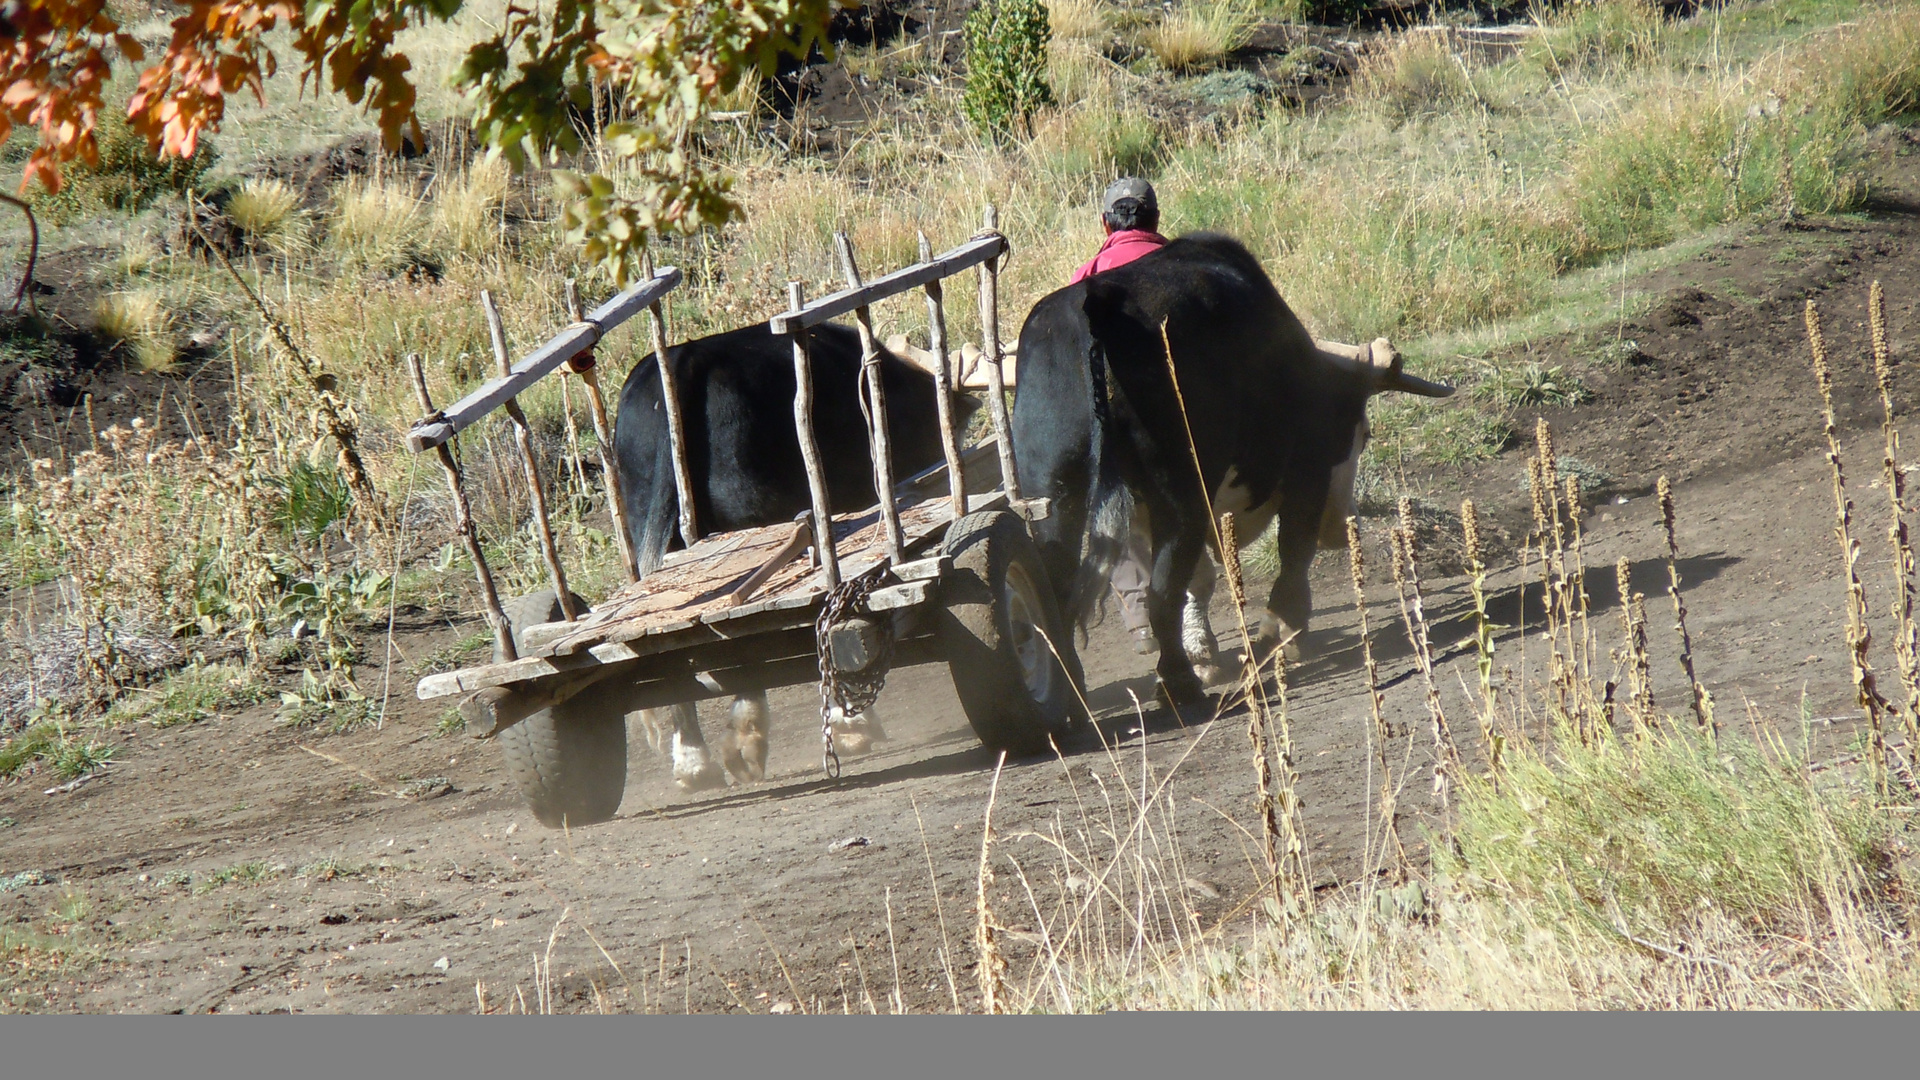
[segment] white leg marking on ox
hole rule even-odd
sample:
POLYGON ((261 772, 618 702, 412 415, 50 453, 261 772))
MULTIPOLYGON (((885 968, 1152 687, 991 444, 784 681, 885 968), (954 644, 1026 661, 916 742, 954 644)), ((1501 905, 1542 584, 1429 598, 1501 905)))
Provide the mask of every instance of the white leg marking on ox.
POLYGON ((1218 570, 1211 556, 1203 553, 1188 589, 1182 611, 1182 647, 1203 686, 1215 685, 1230 675, 1220 667, 1218 659, 1218 641, 1211 627, 1209 609, 1218 579, 1218 570))
POLYGON ((759 782, 765 778, 770 722, 770 711, 765 692, 737 696, 730 710, 731 727, 721 742, 720 757, 728 773, 741 783, 759 782))
POLYGON ((664 756, 669 752, 670 741, 674 726, 671 713, 668 709, 642 709, 636 713, 651 753, 664 756))
POLYGON ((836 704, 832 710, 830 719, 833 729, 836 752, 854 756, 864 755, 871 752, 875 743, 887 740, 887 736, 880 724, 876 709, 870 706, 867 710, 848 718, 836 704))
MULTIPOLYGON (((684 741, 679 731, 675 729, 671 742, 674 780, 684 791, 693 792, 726 786, 726 774, 705 745, 690 745, 684 741)), ((691 703, 671 707, 675 710, 684 709, 693 710, 691 703)))

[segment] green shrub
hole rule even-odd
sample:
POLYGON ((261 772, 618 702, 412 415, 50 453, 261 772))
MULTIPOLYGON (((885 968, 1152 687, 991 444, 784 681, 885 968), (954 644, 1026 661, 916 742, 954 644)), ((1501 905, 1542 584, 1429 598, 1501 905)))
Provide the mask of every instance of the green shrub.
POLYGON ((999 140, 1017 133, 1030 134, 1033 115, 1055 101, 1047 76, 1048 48, 1052 36, 1047 9, 1041 0, 983 0, 969 13, 963 25, 968 75, 962 103, 967 116, 981 132, 999 140))
POLYGON ((192 158, 156 157, 144 136, 130 128, 121 109, 110 106, 101 111, 96 136, 99 152, 97 164, 77 162, 63 170, 65 182, 57 194, 48 194, 40 188, 33 201, 38 211, 54 224, 65 224, 95 212, 114 211, 136 214, 168 195, 180 195, 199 188, 201 179, 216 160, 216 154, 203 139, 192 158))
POLYGON ((108 715, 108 722, 140 721, 162 728, 191 723, 212 717, 224 709, 252 704, 265 699, 266 691, 258 676, 242 663, 207 664, 196 662, 169 676, 157 686, 135 691, 115 705, 108 715))
POLYGON ((310 548, 317 548, 328 528, 346 517, 351 507, 352 496, 343 476, 332 467, 317 467, 305 460, 297 460, 285 474, 269 479, 268 484, 279 497, 272 519, 286 534, 303 542, 310 548))

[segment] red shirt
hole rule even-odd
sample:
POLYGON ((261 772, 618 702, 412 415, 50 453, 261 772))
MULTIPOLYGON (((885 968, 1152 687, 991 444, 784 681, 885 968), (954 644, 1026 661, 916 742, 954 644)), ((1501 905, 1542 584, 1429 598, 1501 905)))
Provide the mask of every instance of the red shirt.
POLYGON ((1094 257, 1078 269, 1071 278, 1069 284, 1077 283, 1088 276, 1124 265, 1168 243, 1167 239, 1156 232, 1145 230, 1121 230, 1110 234, 1094 257))

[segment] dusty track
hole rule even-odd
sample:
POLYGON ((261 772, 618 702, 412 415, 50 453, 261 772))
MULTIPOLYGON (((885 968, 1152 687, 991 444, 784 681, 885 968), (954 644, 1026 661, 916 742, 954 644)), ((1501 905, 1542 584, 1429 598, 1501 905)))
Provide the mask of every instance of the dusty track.
MULTIPOLYGON (((492 747, 433 733, 439 709, 411 700, 411 679, 398 676, 383 728, 340 738, 281 729, 264 707, 223 721, 131 734, 110 771, 70 795, 44 796, 41 778, 0 786, 0 876, 37 868, 58 882, 0 894, 0 924, 44 925, 59 896, 77 889, 93 902, 84 934, 103 961, 51 986, 17 982, 7 1008, 103 1011, 462 1011, 476 1008, 476 982, 498 1009, 519 989, 535 1005, 534 959, 550 955, 558 1009, 765 1010, 799 995, 805 1007, 886 1009, 892 992, 912 1011, 953 1008, 940 918, 961 1006, 977 1007, 971 938, 975 870, 992 764, 967 727, 942 667, 897 671, 880 705, 891 740, 831 784, 818 775, 812 689, 780 692, 768 782, 693 799, 678 794, 635 730, 627 800, 618 820, 563 836, 540 828, 523 809, 492 747), (266 880, 204 887, 166 883, 184 871, 200 882, 246 863, 264 863, 266 880), (411 778, 446 777, 452 791, 416 800, 391 795, 411 778), (329 859, 350 873, 296 872, 329 859)), ((1683 708, 1651 483, 1663 471, 1677 481, 1684 577, 1700 668, 1729 724, 1755 716, 1798 738, 1798 718, 1811 715, 1815 756, 1839 754, 1852 732, 1832 510, 1800 320, 1805 297, 1821 301, 1842 387, 1850 471, 1875 604, 1884 610, 1884 493, 1870 486, 1878 472, 1877 410, 1864 366, 1867 282, 1886 282, 1896 359, 1920 359, 1920 221, 1912 192, 1891 186, 1866 219, 1760 232, 1637 285, 1668 297, 1628 329, 1648 361, 1594 380, 1601 394, 1591 405, 1551 414, 1561 449, 1619 475, 1631 501, 1595 508, 1588 535, 1597 634, 1614 641, 1619 611, 1607 568, 1621 555, 1634 560, 1634 588, 1649 596, 1659 702, 1683 708)), ((1171 784, 1190 904, 1206 926, 1235 908, 1256 885, 1256 859, 1239 824, 1254 822, 1243 716, 1192 728, 1153 708, 1136 714, 1130 694, 1149 697, 1148 660, 1131 654, 1110 622, 1083 649, 1101 732, 1056 759, 1009 762, 1001 779, 995 826, 1044 899, 1061 889, 1046 847, 1020 834, 1078 820, 1149 767, 1158 774, 1186 755, 1171 784)), ((1341 559, 1316 565, 1316 662, 1298 673, 1292 707, 1314 878, 1325 887, 1354 879, 1367 800, 1365 717, 1354 610, 1341 559)), ((1428 760, 1427 719, 1388 588, 1374 587, 1369 603, 1391 720, 1404 732, 1388 756, 1428 760)), ((1429 589, 1442 694, 1462 742, 1473 744, 1465 688, 1473 683, 1464 583, 1444 578, 1429 589)), ((1438 502, 1470 494, 1509 522, 1525 512, 1518 450, 1474 470, 1425 478, 1438 502)), ((1034 919, 1018 880, 1003 863, 996 895, 1017 987, 1032 973, 1034 919)), ((417 658, 472 631, 441 622, 401 627, 398 648, 417 658)), ((1499 663, 1536 676, 1541 659, 1507 631, 1499 663)), ((1512 571, 1496 578, 1498 621, 1520 624, 1512 571)), ((1409 780, 1402 805, 1425 811, 1425 773, 1409 780)), ((1903 370, 1901 400, 1912 415, 1920 377, 1903 370)), ((1418 851, 1418 811, 1403 832, 1418 851)))

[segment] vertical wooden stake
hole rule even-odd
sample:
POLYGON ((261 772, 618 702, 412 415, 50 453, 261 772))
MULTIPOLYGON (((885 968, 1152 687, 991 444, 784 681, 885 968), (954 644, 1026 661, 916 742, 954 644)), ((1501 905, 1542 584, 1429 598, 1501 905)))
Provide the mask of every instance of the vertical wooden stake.
MULTIPOLYGON (((686 452, 686 439, 680 401, 677 392, 677 380, 668 361, 665 319, 662 304, 656 302, 649 307, 651 343, 659 372, 670 443, 670 452, 679 506, 679 526, 683 542, 690 549, 700 537, 686 452)), ((649 256, 642 269, 651 277, 652 273, 651 260, 649 256)))
MULTIPOLYGON (((455 509, 456 527, 473 563, 486 607, 486 614, 493 631, 501 658, 510 661, 519 659, 510 624, 501 606, 494 581, 480 545, 469 504, 464 494, 460 473, 448 443, 441 443, 435 450, 448 481, 455 509)), ((423 415, 432 416, 435 411, 418 354, 408 354, 406 359, 423 415)))
MULTIPOLYGON (((543 553, 560 606, 568 622, 578 618, 579 614, 568 586, 551 529, 544 489, 539 473, 530 425, 515 398, 509 398, 504 406, 515 427, 526 480, 529 484, 534 518, 543 553)), ((502 377, 511 373, 511 360, 500 315, 489 290, 481 290, 481 302, 488 325, 497 366, 502 377)))
MULTIPOLYGON (((942 284, 938 278, 925 286, 929 318, 929 346, 935 360, 933 373, 936 387, 937 412, 943 453, 947 461, 952 509, 952 517, 956 520, 967 513, 964 472, 952 412, 953 381, 949 370, 942 284)), ((921 262, 930 262, 933 257, 930 241, 924 232, 918 234, 918 257, 921 262)))
MULTIPOLYGON (((570 369, 576 370, 585 388, 598 445, 597 450, 615 536, 629 583, 639 580, 638 566, 629 529, 629 519, 620 478, 613 429, 603 399, 592 354, 588 354, 569 363, 570 369)), ((583 321, 583 310, 576 283, 570 279, 566 282, 566 295, 570 318, 575 322, 583 321)))
MULTIPOLYGON (((867 416, 870 440, 873 451, 875 487, 890 562, 898 564, 903 558, 903 543, 893 485, 890 430, 879 350, 874 338, 870 308, 863 306, 855 310, 857 329, 862 351, 861 378, 862 403, 867 416)), ((835 244, 848 287, 857 288, 863 284, 849 238, 844 231, 836 231, 835 244)))
MULTIPOLYGON (((838 585, 840 580, 835 541, 832 530, 832 511, 825 477, 814 432, 812 413, 813 397, 806 327, 798 327, 791 333, 796 382, 794 409, 796 432, 808 480, 813 508, 814 545, 820 560, 823 584, 830 589, 838 585)), ((799 281, 789 281, 789 309, 798 313, 804 306, 804 288, 799 281)))
MULTIPOLYGON (((998 453, 1002 474, 1002 486, 1012 504, 1018 504, 1021 500, 1004 394, 998 335, 997 302, 997 260, 988 260, 979 266, 979 298, 983 353, 982 360, 987 376, 988 407, 998 443, 998 453)), ((985 209, 984 233, 998 232, 997 208, 990 204, 985 209)))
POLYGON ((572 408, 570 386, 563 378, 560 383, 561 387, 568 448, 568 473, 576 490, 584 498, 589 490, 584 475, 584 467, 575 418, 572 408))

